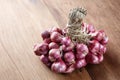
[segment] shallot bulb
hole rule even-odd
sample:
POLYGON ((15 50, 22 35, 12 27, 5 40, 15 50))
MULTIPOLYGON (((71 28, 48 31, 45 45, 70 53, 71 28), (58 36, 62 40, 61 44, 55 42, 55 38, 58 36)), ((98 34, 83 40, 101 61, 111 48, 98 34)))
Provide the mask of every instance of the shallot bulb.
POLYGON ((47 31, 42 32, 41 35, 43 39, 49 38, 50 36, 50 32, 46 30, 47 31))
POLYGON ((85 58, 86 54, 82 53, 77 53, 76 56, 77 59, 81 59, 85 58))
POLYGON ((49 57, 50 61, 55 61, 60 58, 61 58, 61 54, 59 49, 51 49, 49 52, 49 57))
POLYGON ((44 42, 49 44, 50 42, 51 44, 51 39, 50 38, 46 38, 45 40, 44 38, 44 42))
POLYGON ((72 43, 71 42, 69 46, 63 45, 62 46, 62 50, 66 52, 68 51, 72 51, 74 48, 74 44, 72 43))
POLYGON ((73 52, 71 50, 70 52, 66 52, 64 55, 64 58, 67 63, 71 64, 75 63, 75 56, 73 52))
POLYGON ((106 46, 104 45, 100 45, 99 52, 99 54, 104 54, 106 51, 106 46))
POLYGON ((83 22, 82 27, 83 31, 88 33, 92 33, 95 32, 95 29, 93 25, 84 23, 83 22))
POLYGON ((101 41, 102 44, 105 45, 108 43, 108 37, 106 35, 101 41))
POLYGON ((94 40, 90 42, 89 48, 91 52, 96 54, 97 52, 98 54, 100 47, 100 43, 96 40, 94 40))
POLYGON ((77 44, 76 47, 77 55, 76 53, 76 58, 80 59, 85 58, 85 56, 88 54, 89 50, 88 52, 88 47, 84 44, 77 44))
POLYGON ((61 34, 62 34, 62 30, 60 28, 54 27, 53 27, 51 31, 52 32, 57 32, 61 34))
POLYGON ((72 73, 75 69, 75 65, 73 64, 69 66, 68 66, 65 72, 63 73, 72 73))
POLYGON ((48 49, 48 44, 46 43, 42 43, 40 44, 36 44, 34 48, 34 53, 39 56, 43 54, 44 55, 48 53, 49 47, 48 49))
POLYGON ((97 56, 99 59, 99 63, 103 61, 103 54, 98 54, 97 56))
POLYGON ((86 57, 87 64, 88 63, 95 64, 99 64, 100 62, 99 57, 98 56, 91 53, 89 53, 86 57))
POLYGON ((49 45, 49 49, 55 49, 59 48, 59 45, 57 43, 53 42, 52 41, 49 45))
POLYGON ((71 43, 71 41, 69 37, 63 37, 61 41, 61 43, 67 46, 69 46, 71 43))
POLYGON ((57 43, 61 42, 62 38, 62 35, 60 33, 56 32, 52 32, 50 38, 52 39, 50 40, 57 43))
POLYGON ((87 27, 87 31, 88 33, 92 33, 95 32, 95 29, 93 25, 89 24, 87 27))
POLYGON ((93 42, 92 40, 89 46, 90 52, 91 52, 96 55, 96 54, 100 53, 98 54, 104 54, 106 51, 106 46, 99 43, 98 41, 94 40, 93 42))
POLYGON ((46 66, 50 67, 52 63, 50 61, 47 56, 43 55, 42 56, 41 54, 40 59, 46 66))
POLYGON ((51 67, 51 70, 57 73, 64 73, 66 69, 66 67, 65 63, 61 60, 58 61, 53 63, 51 67))
POLYGON ((78 68, 78 69, 83 67, 87 65, 86 60, 84 59, 78 59, 76 62, 75 67, 78 68))
POLYGON ((95 37, 96 40, 101 41, 105 36, 105 34, 103 30, 99 30, 101 31, 98 31, 98 33, 95 37))

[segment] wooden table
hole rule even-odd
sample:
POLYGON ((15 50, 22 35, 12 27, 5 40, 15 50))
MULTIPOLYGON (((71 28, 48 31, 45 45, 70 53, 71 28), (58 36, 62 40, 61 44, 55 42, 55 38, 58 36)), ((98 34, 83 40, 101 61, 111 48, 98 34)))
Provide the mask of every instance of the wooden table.
POLYGON ((83 1, 77 0, 0 0, 0 80, 120 80, 120 0, 81 0, 83 1), (34 43, 38 42, 42 42, 42 40, 40 36, 40 33, 45 30, 54 26, 58 27, 58 26, 62 28, 65 27, 68 19, 68 14, 70 9, 76 7, 81 7, 79 6, 83 6, 88 10, 88 14, 86 17, 84 21, 85 22, 92 24, 98 29, 104 29, 106 33, 109 37, 109 42, 107 48, 108 48, 105 57, 104 61, 101 64, 97 65, 89 65, 86 67, 81 70, 83 71, 76 71, 71 74, 61 75, 63 74, 57 74, 49 70, 46 66, 41 63, 38 57, 34 55, 32 46, 33 47, 34 43))

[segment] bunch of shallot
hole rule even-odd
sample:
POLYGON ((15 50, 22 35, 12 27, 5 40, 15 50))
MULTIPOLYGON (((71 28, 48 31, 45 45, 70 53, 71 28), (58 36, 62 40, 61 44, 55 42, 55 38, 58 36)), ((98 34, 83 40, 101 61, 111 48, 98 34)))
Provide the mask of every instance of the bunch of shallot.
POLYGON ((43 42, 39 44, 35 44, 34 47, 34 53, 38 56, 40 56, 40 60, 53 71, 59 73, 70 73, 74 71, 75 69, 79 69, 86 66, 89 63, 94 64, 98 64, 103 61, 103 55, 106 51, 106 45, 108 41, 108 37, 106 35, 103 30, 97 31, 94 27, 94 26, 87 24, 82 22, 83 17, 86 15, 86 10, 85 10, 82 8, 76 8, 70 11, 73 11, 69 13, 69 21, 66 28, 62 29, 55 27, 49 30, 47 30, 41 33, 42 39, 43 37, 43 42))

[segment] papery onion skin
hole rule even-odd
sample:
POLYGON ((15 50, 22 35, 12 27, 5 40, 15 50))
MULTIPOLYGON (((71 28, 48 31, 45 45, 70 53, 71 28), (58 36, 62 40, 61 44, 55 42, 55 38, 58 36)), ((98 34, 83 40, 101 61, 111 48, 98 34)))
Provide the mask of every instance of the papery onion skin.
POLYGON ((108 38, 107 36, 105 37, 101 40, 101 44, 106 45, 107 44, 109 39, 108 38))
POLYGON ((62 34, 62 30, 61 29, 57 27, 53 27, 51 31, 52 32, 57 32, 61 34, 62 34))
POLYGON ((97 56, 99 59, 99 63, 103 61, 103 58, 104 60, 103 54, 98 54, 97 56))
POLYGON ((49 58, 51 62, 52 60, 52 62, 57 60, 57 59, 61 58, 61 54, 59 49, 51 49, 49 52, 49 58))
POLYGON ((71 64, 75 63, 75 56, 73 52, 71 51, 67 52, 64 54, 64 59, 67 63, 71 64))
POLYGON ((57 43, 53 42, 52 41, 49 45, 49 49, 55 49, 59 48, 59 45, 57 43))
POLYGON ((91 53, 89 53, 86 57, 87 64, 88 63, 95 64, 99 64, 100 62, 99 63, 99 58, 95 55, 91 53))
POLYGON ((51 67, 51 70, 57 73, 65 73, 66 67, 65 63, 61 60, 60 61, 54 62, 51 67))
POLYGON ((69 37, 63 37, 61 41, 61 44, 68 46, 71 44, 71 41, 69 37))
POLYGON ((100 45, 99 54, 104 54, 106 51, 106 46, 104 45, 100 45))
POLYGON ((98 53, 100 48, 100 43, 96 40, 92 40, 94 41, 91 41, 90 45, 89 43, 89 48, 90 52, 94 53, 98 53))
POLYGON ((86 45, 82 43, 83 44, 78 44, 76 45, 76 49, 77 53, 76 56, 78 59, 85 58, 85 57, 88 53, 89 51, 87 45, 86 45))
POLYGON ((78 69, 83 67, 87 65, 87 63, 85 59, 78 59, 76 62, 75 67, 78 68, 78 69))
POLYGON ((88 33, 92 33, 95 32, 95 29, 93 25, 89 24, 87 28, 88 32, 88 33))
POLYGON ((105 36, 105 34, 103 30, 99 31, 98 32, 98 33, 95 37, 96 40, 101 41, 105 36))
POLYGON ((47 31, 42 32, 41 35, 42 36, 43 40, 50 37, 50 32, 46 30, 47 31))
POLYGON ((47 56, 43 55, 42 56, 41 54, 40 59, 46 66, 50 67, 52 63, 50 61, 47 56))
POLYGON ((68 67, 67 68, 65 72, 63 73, 72 73, 75 69, 75 65, 73 64, 68 67))
POLYGON ((36 46, 34 48, 34 53, 39 56, 43 54, 44 55, 48 53, 49 47, 48 49, 48 44, 46 43, 42 43, 40 44, 36 44, 36 46))
POLYGON ((62 39, 62 35, 60 33, 56 32, 52 32, 50 37, 51 41, 58 43, 61 42, 62 39))
POLYGON ((51 43, 51 39, 50 38, 46 38, 45 40, 44 38, 44 43, 49 43, 47 44, 51 43))
POLYGON ((69 46, 63 45, 62 46, 62 50, 66 52, 71 51, 73 51, 74 47, 74 44, 72 42, 69 46))

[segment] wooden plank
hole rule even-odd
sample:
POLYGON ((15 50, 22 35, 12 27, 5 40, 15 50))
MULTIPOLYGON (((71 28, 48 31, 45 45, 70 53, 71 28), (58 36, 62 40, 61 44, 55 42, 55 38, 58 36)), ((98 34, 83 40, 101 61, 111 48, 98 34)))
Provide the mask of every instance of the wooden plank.
POLYGON ((7 53, 9 53, 7 51, 2 44, 0 40, 0 80, 23 80, 23 78, 20 72, 20 70, 19 72, 16 66, 7 53))
POLYGON ((3 66, 0 66, 0 79, 3 80, 75 80, 90 80, 90 78, 88 74, 84 68, 82 72, 77 71, 71 74, 66 75, 58 74, 55 73, 51 71, 40 62, 38 57, 35 56, 33 52, 32 46, 37 42, 42 42, 42 40, 40 36, 40 32, 49 28, 53 26, 58 26, 56 22, 51 14, 47 8, 41 0, 0 0, 0 43, 3 45, 0 45, 1 46, 0 49, 2 52, 0 55, 4 54, 3 58, 0 58, 0 64, 3 66), (5 66, 2 60, 3 60, 7 63, 4 63, 8 66, 5 66), (8 70, 6 73, 5 70, 8 70), (16 68, 13 67, 16 66, 16 68), (4 46, 4 50, 3 48, 4 46), (6 59, 5 57, 6 55, 6 59))
POLYGON ((98 29, 104 29, 109 38, 109 42, 107 51, 105 55, 105 59, 101 64, 97 65, 88 65, 87 68, 88 71, 92 78, 92 79, 97 80, 119 80, 120 78, 120 54, 119 56, 120 50, 119 52, 120 46, 120 42, 119 44, 120 38, 120 27, 119 29, 120 23, 119 24, 120 16, 120 1, 118 0, 111 0, 107 1, 103 0, 74 0, 76 1, 72 0, 50 0, 48 1, 44 1, 50 11, 54 16, 54 17, 58 23, 60 25, 64 27, 67 21, 67 17, 69 10, 70 9, 76 7, 84 6, 88 11, 88 14, 84 21, 88 23, 93 24, 98 29))

